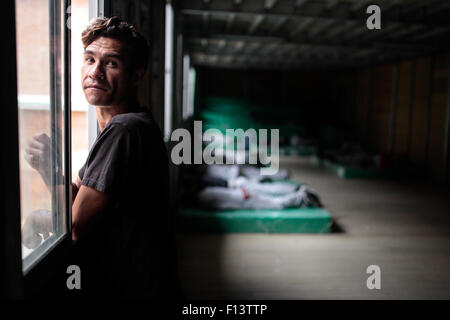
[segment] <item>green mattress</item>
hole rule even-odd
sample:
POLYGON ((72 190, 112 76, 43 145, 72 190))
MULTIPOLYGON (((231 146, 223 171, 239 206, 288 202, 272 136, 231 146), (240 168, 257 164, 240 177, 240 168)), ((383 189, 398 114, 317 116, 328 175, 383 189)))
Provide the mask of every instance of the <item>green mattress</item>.
POLYGON ((187 233, 329 233, 331 228, 332 222, 330 214, 322 208, 292 208, 280 210, 222 210, 212 211, 194 208, 180 210, 178 218, 178 230, 187 233))

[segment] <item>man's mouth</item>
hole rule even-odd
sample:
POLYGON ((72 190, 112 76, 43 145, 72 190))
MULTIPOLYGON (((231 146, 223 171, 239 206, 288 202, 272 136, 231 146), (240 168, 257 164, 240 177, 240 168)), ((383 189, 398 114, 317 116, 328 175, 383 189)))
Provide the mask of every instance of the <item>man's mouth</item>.
POLYGON ((91 86, 86 86, 86 89, 95 89, 99 90, 106 91, 106 88, 100 86, 94 85, 89 85, 91 86))

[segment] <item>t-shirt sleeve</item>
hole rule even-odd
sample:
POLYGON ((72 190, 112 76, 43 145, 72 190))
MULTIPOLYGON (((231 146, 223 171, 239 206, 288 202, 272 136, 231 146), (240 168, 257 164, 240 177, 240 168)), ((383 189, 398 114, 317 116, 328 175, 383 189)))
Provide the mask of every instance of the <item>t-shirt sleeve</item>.
POLYGON ((86 164, 85 163, 79 171, 78 170, 78 175, 80 178, 82 180, 84 176, 85 168, 86 164))
POLYGON ((131 143, 130 133, 125 127, 119 124, 113 124, 103 131, 94 145, 92 149, 85 165, 82 169, 84 169, 82 180, 82 185, 88 186, 105 193, 114 194, 115 190, 124 182, 124 178, 126 174, 126 170, 128 166, 127 159, 130 153, 131 143))

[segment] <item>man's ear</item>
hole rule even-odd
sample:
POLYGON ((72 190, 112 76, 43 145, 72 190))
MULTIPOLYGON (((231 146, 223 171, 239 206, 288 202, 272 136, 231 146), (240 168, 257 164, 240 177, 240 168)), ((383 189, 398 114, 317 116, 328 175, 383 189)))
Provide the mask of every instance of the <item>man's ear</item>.
POLYGON ((145 73, 145 69, 143 68, 137 68, 133 73, 131 80, 131 81, 132 86, 137 86, 143 77, 145 73))

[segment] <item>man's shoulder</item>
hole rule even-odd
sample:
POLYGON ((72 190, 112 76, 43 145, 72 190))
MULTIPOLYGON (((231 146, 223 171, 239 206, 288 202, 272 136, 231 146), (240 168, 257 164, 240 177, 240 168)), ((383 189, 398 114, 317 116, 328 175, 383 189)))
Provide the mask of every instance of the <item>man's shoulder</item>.
POLYGON ((111 121, 111 124, 119 124, 125 126, 130 126, 137 125, 143 123, 153 125, 152 117, 150 111, 142 109, 138 111, 119 114, 113 117, 111 121))
POLYGON ((110 124, 111 127, 119 127, 131 132, 141 131, 145 130, 154 131, 159 131, 158 127, 154 121, 150 111, 144 110, 140 110, 137 112, 133 112, 121 114, 114 116, 110 124))

